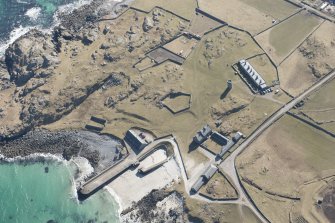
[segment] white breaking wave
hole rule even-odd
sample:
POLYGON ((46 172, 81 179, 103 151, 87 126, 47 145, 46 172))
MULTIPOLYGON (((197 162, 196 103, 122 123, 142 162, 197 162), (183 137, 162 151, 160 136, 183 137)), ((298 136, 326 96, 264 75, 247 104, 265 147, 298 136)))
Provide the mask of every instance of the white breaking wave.
POLYGON ((17 1, 17 3, 23 4, 27 4, 29 3, 24 1, 18 0, 17 1))
POLYGON ((80 7, 91 3, 94 0, 80 0, 78 1, 64 5, 58 7, 57 11, 54 13, 53 17, 54 23, 53 27, 59 25, 60 23, 60 17, 59 15, 63 13, 69 14, 73 12, 73 10, 80 8, 80 7))
POLYGON ((26 27, 20 26, 11 31, 9 39, 5 42, 4 43, 0 42, 0 58, 3 54, 4 56, 5 51, 8 47, 11 44, 20 37, 25 34, 30 30, 38 27, 26 27))
POLYGON ((76 184, 76 187, 80 187, 85 181, 85 179, 91 175, 94 171, 94 169, 87 159, 83 157, 75 157, 71 158, 70 162, 72 161, 76 166, 79 171, 79 174, 75 180, 76 184))
POLYGON ((90 4, 93 1, 91 0, 77 0, 79 1, 75 1, 75 2, 64 5, 59 6, 57 11, 62 12, 70 13, 75 9, 79 8, 84 5, 90 4))
POLYGON ((114 199, 118 205, 119 206, 118 210, 119 218, 122 219, 121 212, 122 214, 123 209, 121 201, 121 199, 118 195, 111 187, 107 185, 107 186, 104 187, 104 188, 114 199))
MULTIPOLYGON (((53 30, 54 27, 60 24, 60 19, 58 15, 61 13, 70 13, 75 9, 87 4, 89 4, 94 0, 80 0, 73 3, 71 3, 61 6, 59 6, 57 11, 54 13, 53 18, 54 21, 48 29, 42 29, 41 27, 37 26, 28 26, 24 27, 21 25, 13 30, 11 32, 8 40, 4 42, 0 42, 0 57, 1 57, 5 54, 5 50, 9 47, 9 45, 16 41, 18 38, 25 34, 32 29, 38 29, 42 31, 42 32, 49 33, 53 30)), ((37 7, 30 9, 29 9, 26 13, 25 15, 32 19, 34 19, 37 15, 36 20, 41 12, 41 9, 37 7)), ((27 3, 19 0, 16 2, 21 3, 27 3)))
POLYGON ((42 9, 39 7, 34 7, 30 9, 25 13, 26 17, 27 15, 31 20, 36 21, 37 19, 40 15, 42 9))
POLYGON ((73 200, 79 203, 77 189, 81 187, 84 183, 86 178, 90 176, 94 171, 94 169, 87 159, 83 157, 72 157, 70 160, 65 162, 65 164, 70 172, 72 185, 70 196, 73 200), (77 174, 73 173, 74 168, 75 168, 75 172, 79 173, 77 174), (74 167, 70 164, 75 164, 75 167, 74 167))
POLYGON ((81 186, 85 181, 85 179, 93 173, 94 169, 86 158, 82 157, 73 157, 68 161, 63 158, 61 154, 39 153, 35 153, 27 156, 21 157, 23 156, 19 156, 12 158, 8 158, 0 154, 0 162, 11 163, 16 163, 20 164, 24 163, 47 162, 56 162, 61 163, 67 167, 71 178, 72 186, 70 196, 72 198, 79 203, 78 199, 77 188, 81 186), (72 172, 70 166, 72 162, 75 166, 75 167, 79 172, 79 176, 75 179, 72 172))
POLYGON ((51 161, 64 162, 64 160, 61 154, 40 153, 35 153, 27 156, 21 157, 23 156, 19 156, 12 158, 8 158, 0 154, 0 160, 1 162, 14 163, 30 162, 34 162, 51 161))

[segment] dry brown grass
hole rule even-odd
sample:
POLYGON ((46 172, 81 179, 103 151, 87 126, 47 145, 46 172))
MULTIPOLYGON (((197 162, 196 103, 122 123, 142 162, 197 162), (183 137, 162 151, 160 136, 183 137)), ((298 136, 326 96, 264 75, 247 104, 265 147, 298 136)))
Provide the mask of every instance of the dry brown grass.
POLYGON ((234 223, 239 222, 258 223, 260 222, 256 216, 252 212, 248 207, 242 205, 230 204, 223 204, 213 203, 201 201, 194 199, 187 195, 183 182, 176 184, 173 189, 182 194, 185 200, 185 220, 192 222, 201 222, 208 223, 219 222, 234 223))
POLYGON ((335 163, 329 157, 335 156, 335 152, 333 148, 335 139, 312 127, 296 119, 286 115, 267 130, 237 158, 237 166, 240 177, 248 179, 263 189, 263 193, 254 188, 251 191, 249 184, 245 183, 249 192, 262 212, 269 218, 271 222, 288 222, 288 216, 287 211, 292 207, 292 199, 282 198, 264 193, 264 190, 284 196, 297 197, 302 197, 299 188, 304 183, 313 179, 335 174, 335 163), (277 205, 281 205, 281 208, 273 209, 277 205))
POLYGON ((272 85, 274 80, 275 81, 278 80, 277 74, 276 70, 274 66, 271 62, 269 58, 264 54, 252 58, 247 61, 254 67, 254 68, 262 77, 265 81, 267 85, 272 85))
POLYGON ((292 95, 297 96, 318 80, 318 78, 323 76, 335 68, 335 38, 334 40, 335 32, 335 25, 326 21, 308 38, 308 40, 303 43, 301 47, 293 52, 279 67, 279 76, 281 87, 292 95))
POLYGON ((225 176, 220 172, 218 172, 214 174, 214 175, 207 184, 200 189, 200 193, 205 195, 214 199, 229 199, 238 198, 238 195, 235 189, 225 176))
POLYGON ((221 146, 212 140, 211 139, 207 139, 209 140, 206 140, 203 144, 206 148, 212 152, 212 153, 217 154, 221 152, 222 146, 221 146))
POLYGON ((184 1, 176 0, 168 0, 170 1, 162 0, 135 0, 131 5, 131 6, 148 12, 156 6, 158 6, 170 11, 171 11, 178 15, 183 17, 189 20, 195 15, 196 1, 197 0, 182 0, 184 1))
POLYGON ((335 120, 335 103, 332 97, 330 97, 334 94, 335 90, 335 82, 333 79, 332 81, 321 88, 316 92, 309 96, 305 101, 305 102, 304 106, 299 109, 299 110, 303 112, 315 120, 321 122, 326 121, 324 122, 331 121, 335 120))
POLYGON ((291 52, 295 50, 307 37, 322 21, 320 18, 306 11, 302 11, 285 21, 279 24, 255 37, 258 42, 272 59, 274 60, 277 65, 291 52))
POLYGON ((155 62, 151 59, 148 57, 145 58, 138 63, 137 63, 135 67, 140 71, 142 71, 155 65, 155 62))
POLYGON ((191 39, 185 36, 180 36, 180 37, 165 45, 163 47, 176 54, 179 55, 184 58, 188 57, 188 56, 192 51, 195 47, 198 42, 196 39, 192 38, 191 39))
MULTIPOLYGON (((229 93, 237 98, 252 98, 249 90, 229 65, 234 63, 238 60, 262 52, 247 34, 225 27, 212 33, 202 40, 196 49, 192 52, 183 66, 179 66, 169 62, 146 70, 140 74, 136 74, 133 69, 125 72, 132 75, 133 81, 137 80, 144 84, 139 89, 117 104, 115 109, 103 107, 107 97, 115 97, 119 94, 126 91, 125 85, 109 88, 104 91, 97 91, 69 115, 60 121, 48 126, 48 128, 82 128, 89 119, 90 115, 100 115, 109 121, 104 130, 121 138, 128 128, 136 126, 148 129, 159 135, 163 135, 173 133, 178 141, 187 170, 190 176, 202 168, 202 163, 207 162, 207 158, 197 151, 189 152, 189 145, 195 133, 206 123, 210 123, 214 128, 214 121, 211 116, 210 109, 213 104, 220 101, 220 97, 226 88, 226 80, 231 79, 234 85, 233 90, 229 93), (166 94, 172 90, 192 93, 192 105, 189 111, 177 115, 173 115, 165 109, 160 109, 157 104, 162 96, 166 94), (215 54, 223 48, 224 50, 219 55, 215 54), (207 66, 210 59, 211 65, 207 66)), ((271 108, 276 104, 270 101, 257 99, 255 104, 250 106, 251 110, 247 110, 250 118, 258 114, 257 110, 263 106, 271 108)), ((265 116, 262 112, 260 117, 256 117, 254 122, 245 122, 234 125, 236 129, 255 128, 265 116)))
POLYGON ((191 21, 189 29, 188 29, 190 33, 191 33, 202 36, 207 32, 216 28, 222 25, 222 24, 200 13, 196 14, 191 21))
POLYGON ((173 97, 168 97, 163 101, 166 106, 167 106, 175 112, 182 111, 180 110, 186 109, 190 106, 191 100, 190 96, 186 95, 179 95, 181 96, 173 97))
POLYGON ((283 19, 287 17, 295 12, 297 8, 294 6, 284 1, 280 0, 255 0, 251 1, 241 0, 234 1, 226 0, 199 0, 199 5, 201 9, 226 22, 231 25, 241 28, 248 31, 253 35, 271 26, 273 19, 283 19))

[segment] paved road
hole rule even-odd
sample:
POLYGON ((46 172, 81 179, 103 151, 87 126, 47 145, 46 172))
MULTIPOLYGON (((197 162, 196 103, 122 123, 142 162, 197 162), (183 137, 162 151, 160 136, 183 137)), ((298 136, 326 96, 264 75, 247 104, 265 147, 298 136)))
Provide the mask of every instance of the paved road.
MULTIPOLYGON (((307 95, 321 86, 326 82, 335 77, 335 71, 314 85, 301 95, 284 106, 274 114, 267 120, 238 147, 231 155, 220 164, 222 169, 231 179, 235 187, 239 194, 239 199, 232 201, 211 201, 198 195, 191 196, 194 198, 208 202, 221 203, 225 203, 229 204, 233 203, 238 204, 242 204, 250 208, 259 219, 263 222, 268 222, 268 221, 253 204, 244 190, 241 186, 235 165, 235 158, 252 142, 262 133, 277 120, 288 111, 297 103, 307 96, 307 95)), ((181 174, 184 181, 186 190, 188 193, 192 183, 197 177, 192 177, 192 179, 187 179, 186 171, 183 162, 177 143, 173 137, 170 137, 157 140, 149 144, 140 154, 136 155, 132 153, 120 164, 107 170, 103 173, 87 182, 80 191, 84 194, 89 194, 96 189, 107 182, 121 172, 126 169, 132 164, 138 161, 138 158, 142 158, 148 155, 159 144, 168 142, 171 143, 174 150, 176 160, 181 170, 181 174)), ((212 158, 209 164, 215 164, 214 158, 212 158)))
POLYGON ((285 105, 279 110, 275 113, 267 120, 263 124, 259 126, 257 130, 250 135, 228 158, 223 161, 220 165, 224 171, 231 179, 235 185, 238 192, 239 192, 240 198, 246 206, 248 206, 257 216, 262 222, 269 222, 258 210, 253 204, 244 190, 241 186, 239 180, 235 164, 235 158, 262 133, 270 126, 288 111, 293 108, 296 104, 306 97, 309 94, 319 88, 328 81, 335 77, 335 70, 333 72, 311 87, 299 96, 294 99, 290 102, 285 105))
POLYGON ((135 154, 130 148, 129 151, 129 155, 123 160, 119 163, 115 165, 112 166, 93 178, 88 181, 81 187, 80 192, 81 194, 85 195, 89 195, 93 193, 99 188, 107 183, 118 175, 137 163, 142 160, 149 155, 155 150, 157 145, 164 142, 170 142, 174 140, 168 139, 160 139, 162 140, 158 140, 151 143, 142 150, 139 154, 135 155, 135 154))
POLYGON ((322 17, 327 18, 329 21, 334 22, 335 22, 335 18, 327 14, 312 7, 306 4, 302 3, 300 2, 302 1, 296 0, 288 0, 291 1, 293 3, 294 3, 311 12, 313 12, 318 15, 322 17))

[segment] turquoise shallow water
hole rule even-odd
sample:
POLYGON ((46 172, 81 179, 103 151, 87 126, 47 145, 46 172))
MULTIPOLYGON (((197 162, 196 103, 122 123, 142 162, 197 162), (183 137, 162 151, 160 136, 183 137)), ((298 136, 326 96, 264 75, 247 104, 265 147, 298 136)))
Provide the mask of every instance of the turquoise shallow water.
POLYGON ((0 0, 0 56, 4 54, 5 49, 8 45, 10 43, 26 32, 29 28, 33 27, 45 30, 52 28, 57 22, 57 18, 56 14, 58 9, 63 8, 62 12, 69 12, 83 4, 90 2, 89 0, 0 0))
POLYGON ((78 0, 0 0, 0 38, 8 37, 9 33, 16 28, 21 27, 34 26, 38 26, 42 28, 48 28, 52 23, 54 19, 53 16, 58 7, 80 1, 78 0), (31 18, 26 14, 28 10, 33 8, 37 8, 41 11, 35 16, 37 17, 31 18))
POLYGON ((81 203, 74 198, 73 185, 71 181, 72 177, 72 173, 67 166, 60 162, 53 162, 48 164, 38 163, 24 164, 4 163, 0 164, 0 191, 1 195, 0 204, 0 223, 45 223, 50 222, 65 223, 94 222, 115 223, 119 222, 117 212, 118 208, 117 204, 111 195, 106 191, 100 191, 81 203), (47 166, 48 172, 44 171, 47 166))

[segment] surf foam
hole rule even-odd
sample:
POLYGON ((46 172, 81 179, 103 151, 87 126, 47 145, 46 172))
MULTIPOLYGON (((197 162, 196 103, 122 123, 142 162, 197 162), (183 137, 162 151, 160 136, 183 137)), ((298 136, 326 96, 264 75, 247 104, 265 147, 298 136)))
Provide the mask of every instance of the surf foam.
POLYGON ((43 10, 39 7, 34 7, 30 9, 24 14, 30 18, 30 20, 35 21, 37 20, 41 13, 41 10, 43 10))
MULTIPOLYGON (((58 6, 58 8, 54 14, 53 15, 53 23, 47 28, 43 28, 39 26, 23 26, 21 25, 13 30, 11 32, 8 39, 4 41, 0 42, 0 57, 4 55, 5 54, 5 50, 20 37, 28 32, 33 29, 38 29, 45 33, 49 33, 53 30, 55 26, 59 25, 61 20, 59 16, 60 14, 64 14, 64 13, 68 14, 72 12, 76 9, 81 7, 84 5, 90 4, 93 0, 80 0, 75 2, 60 6, 58 6)), ((37 20, 41 13, 41 8, 37 7, 34 7, 30 9, 24 14, 34 21, 37 20)))

